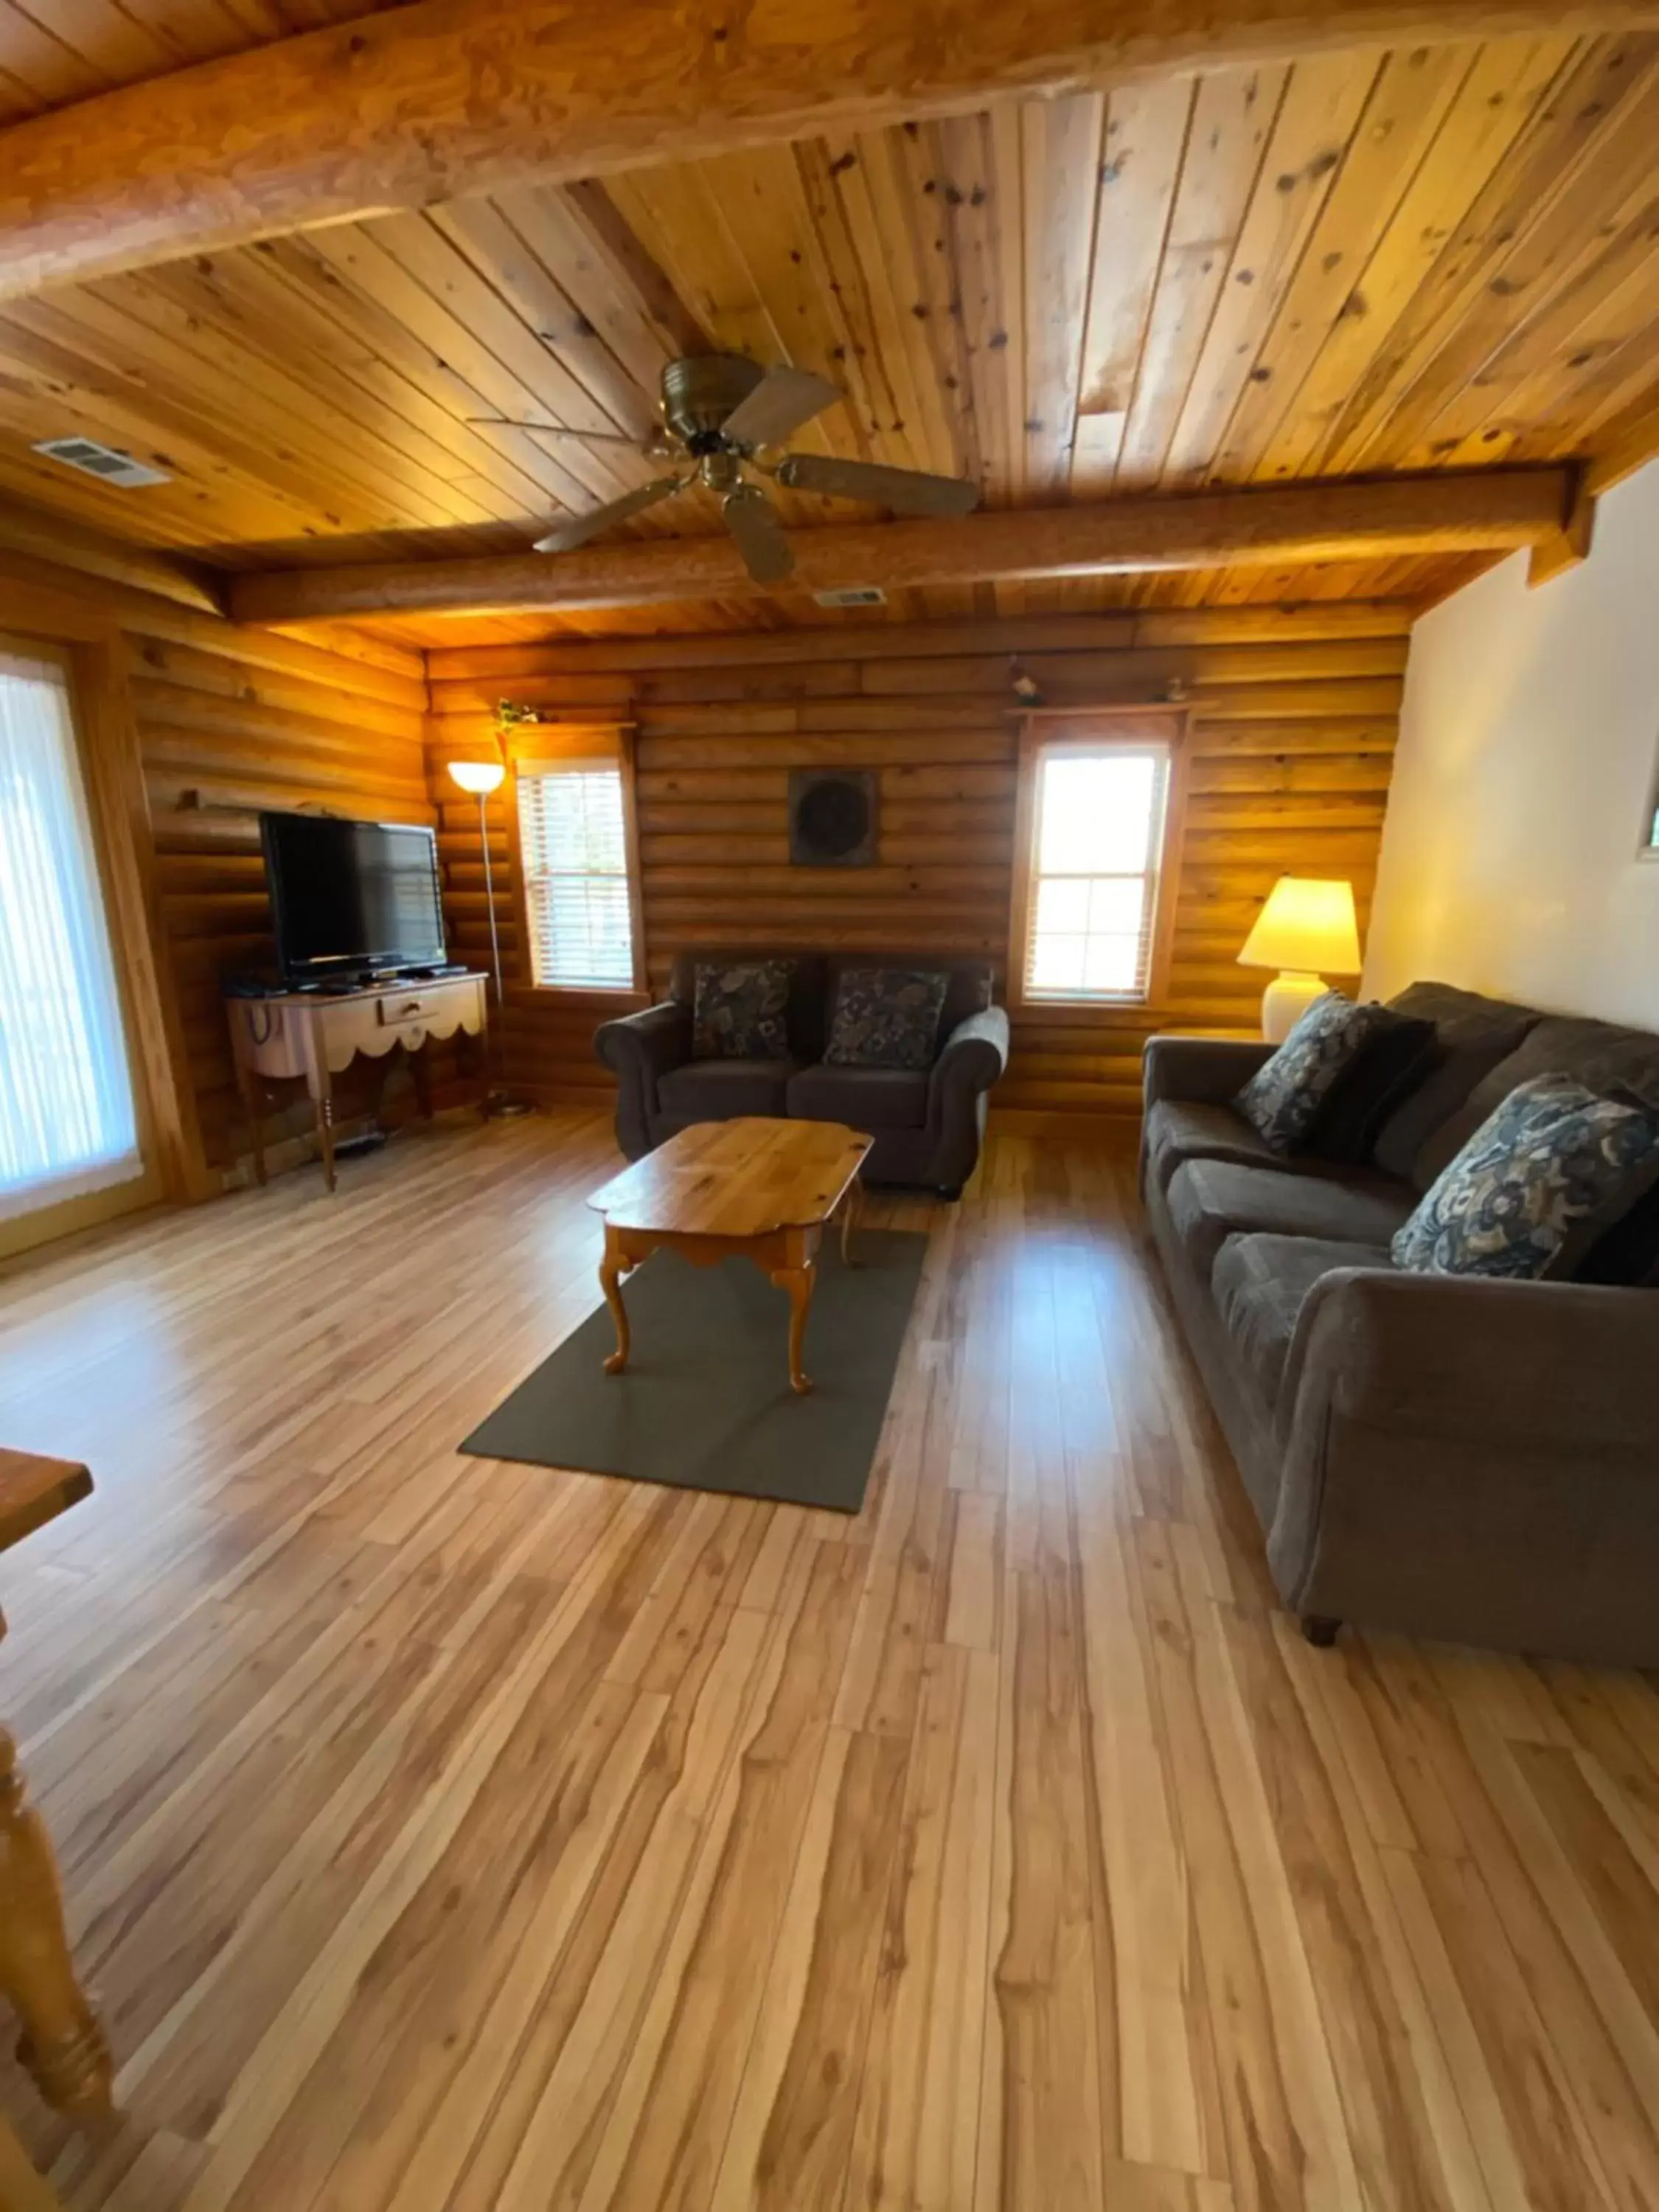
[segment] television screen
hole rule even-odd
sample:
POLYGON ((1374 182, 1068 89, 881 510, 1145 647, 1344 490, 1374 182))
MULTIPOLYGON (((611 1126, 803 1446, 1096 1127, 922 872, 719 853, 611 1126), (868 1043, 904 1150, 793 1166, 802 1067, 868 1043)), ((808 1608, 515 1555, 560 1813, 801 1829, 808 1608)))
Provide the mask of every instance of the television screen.
POLYGON ((434 835, 429 828, 269 811, 259 817, 280 965, 285 977, 296 981, 323 975, 441 964, 447 958, 434 835))

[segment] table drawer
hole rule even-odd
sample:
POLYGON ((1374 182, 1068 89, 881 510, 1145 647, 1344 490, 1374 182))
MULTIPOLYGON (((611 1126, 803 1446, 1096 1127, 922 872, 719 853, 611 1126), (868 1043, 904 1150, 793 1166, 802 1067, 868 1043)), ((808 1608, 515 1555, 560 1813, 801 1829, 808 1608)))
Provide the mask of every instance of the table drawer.
POLYGON ((380 1026, 400 1027, 408 1023, 424 1020, 455 1009, 458 1001, 455 988, 428 987, 388 994, 376 1000, 376 1018, 380 1026))

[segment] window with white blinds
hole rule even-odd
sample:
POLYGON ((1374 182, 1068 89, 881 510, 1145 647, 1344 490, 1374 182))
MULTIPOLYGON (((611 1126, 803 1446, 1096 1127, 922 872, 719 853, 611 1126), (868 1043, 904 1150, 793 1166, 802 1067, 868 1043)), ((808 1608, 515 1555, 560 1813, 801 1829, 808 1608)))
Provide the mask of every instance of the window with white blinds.
POLYGON ((1066 741, 1035 749, 1024 980, 1025 998, 1129 1003, 1146 1000, 1150 988, 1170 769, 1170 748, 1158 743, 1087 744, 1066 741))
POLYGON ((540 986, 631 988, 635 979, 623 774, 615 758, 520 763, 517 781, 520 845, 534 983, 540 986))
POLYGON ((0 652, 0 1221, 137 1178, 143 1173, 120 1002, 65 673, 56 663, 0 652))

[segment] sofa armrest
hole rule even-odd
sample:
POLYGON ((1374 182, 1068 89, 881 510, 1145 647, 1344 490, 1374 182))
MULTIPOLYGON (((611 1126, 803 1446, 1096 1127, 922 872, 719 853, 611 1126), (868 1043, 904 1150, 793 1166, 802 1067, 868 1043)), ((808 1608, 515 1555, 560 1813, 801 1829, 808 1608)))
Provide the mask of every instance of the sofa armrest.
POLYGON ((689 1006, 670 1000, 600 1024, 593 1038, 597 1055, 617 1076, 618 1084, 616 1122, 618 1143, 629 1160, 639 1159, 653 1148, 652 1123, 659 1107, 658 1084, 662 1076, 690 1059, 693 1016, 689 1006))
POLYGON ((930 1077, 929 1102, 932 1109, 947 1091, 975 1097, 988 1089, 1005 1070, 1010 1048, 1010 1024, 1006 1009, 993 1006, 964 1018, 952 1029, 934 1065, 930 1077))
POLYGON ((1586 1285, 1413 1273, 1388 1269, 1342 1269, 1317 1280, 1299 1316, 1285 1382, 1298 1392, 1298 1419, 1309 1394, 1338 1416, 1403 1434, 1453 1437, 1482 1446, 1530 1449, 1553 1438, 1589 1452, 1653 1451, 1659 1467, 1659 1399, 1652 1382, 1659 1360, 1659 1297, 1650 1292, 1586 1285))
POLYGON ((1283 1386, 1283 1468, 1267 1547, 1278 1589, 1297 1612, 1429 1636, 1622 1664, 1659 1665, 1659 1401, 1651 1382, 1659 1363, 1659 1296, 1650 1291, 1343 1269, 1316 1282, 1299 1315, 1283 1386))
POLYGON ((632 1071, 648 1082, 653 1103, 656 1079, 691 1057, 692 1011, 684 1004, 671 1000, 601 1024, 595 1032, 594 1043, 599 1059, 620 1077, 632 1071))
POLYGON ((1144 1106, 1148 1109, 1164 1098, 1190 1103, 1227 1104, 1278 1048, 1267 1042, 1160 1034, 1147 1040, 1143 1058, 1144 1106))

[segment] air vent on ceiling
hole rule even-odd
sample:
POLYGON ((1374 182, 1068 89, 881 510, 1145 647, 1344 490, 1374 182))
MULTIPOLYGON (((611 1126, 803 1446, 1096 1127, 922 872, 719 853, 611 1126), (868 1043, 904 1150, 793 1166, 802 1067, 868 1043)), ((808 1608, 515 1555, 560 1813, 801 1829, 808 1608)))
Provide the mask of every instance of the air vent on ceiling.
POLYGON ((35 444, 33 451, 116 487, 134 488, 158 485, 171 481, 169 475, 139 461, 125 453, 82 437, 69 437, 35 444))
POLYGON ((860 608, 885 605, 885 592, 880 587, 850 587, 817 592, 813 595, 817 605, 827 608, 860 608))

